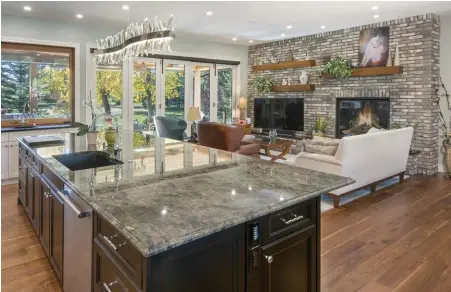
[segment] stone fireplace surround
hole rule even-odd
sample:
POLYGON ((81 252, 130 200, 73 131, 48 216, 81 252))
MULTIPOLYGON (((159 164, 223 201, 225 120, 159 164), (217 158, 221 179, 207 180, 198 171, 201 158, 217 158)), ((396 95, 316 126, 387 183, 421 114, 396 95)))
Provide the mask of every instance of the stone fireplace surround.
MULTIPOLYGON (((248 71, 248 115, 253 120, 253 97, 277 98, 282 97, 297 97, 304 98, 304 132, 295 133, 297 138, 307 138, 311 136, 317 114, 325 115, 329 114, 331 121, 326 130, 327 137, 335 137, 336 103, 337 98, 390 98, 390 124, 396 123, 405 126, 420 123, 413 136, 413 148, 422 151, 419 155, 409 157, 407 173, 411 175, 418 174, 435 174, 438 169, 438 131, 437 108, 432 101, 432 96, 435 95, 434 86, 438 80, 439 72, 440 32, 440 18, 433 13, 351 28, 251 46, 248 53, 249 66, 248 71), (322 78, 319 73, 325 63, 326 57, 339 56, 349 59, 354 63, 358 61, 359 33, 363 28, 390 26, 390 49, 394 50, 394 44, 398 43, 400 52, 400 60, 404 73, 399 75, 338 78, 322 78), (278 84, 289 77, 298 85, 299 75, 305 70, 311 73, 310 83, 316 86, 315 91, 305 92, 277 92, 255 96, 251 86, 257 76, 271 76, 278 84), (316 60, 316 67, 252 72, 253 59, 263 63, 270 63, 270 58, 273 54, 281 58, 286 57, 291 50, 295 60, 310 59, 316 60)), ((291 153, 295 154, 300 151, 300 140, 294 139, 295 143, 291 153)))

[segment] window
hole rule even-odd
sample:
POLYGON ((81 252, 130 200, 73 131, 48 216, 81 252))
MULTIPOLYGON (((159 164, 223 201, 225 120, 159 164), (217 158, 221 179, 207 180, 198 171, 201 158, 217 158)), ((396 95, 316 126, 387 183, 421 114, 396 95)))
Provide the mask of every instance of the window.
POLYGON ((98 111, 102 113, 106 113, 110 114, 115 117, 120 125, 122 124, 122 105, 123 93, 122 88, 123 84, 122 79, 122 66, 118 65, 98 65, 96 71, 96 102, 98 107, 98 111))
POLYGON ((17 120, 32 120, 37 124, 53 124, 73 122, 74 76, 74 49, 72 48, 2 42, 1 65, 1 90, 2 124, 7 126, 20 125, 17 120))
POLYGON ((233 107, 232 103, 233 91, 233 68, 222 68, 218 65, 218 104, 217 121, 223 123, 232 124, 232 113, 233 107))

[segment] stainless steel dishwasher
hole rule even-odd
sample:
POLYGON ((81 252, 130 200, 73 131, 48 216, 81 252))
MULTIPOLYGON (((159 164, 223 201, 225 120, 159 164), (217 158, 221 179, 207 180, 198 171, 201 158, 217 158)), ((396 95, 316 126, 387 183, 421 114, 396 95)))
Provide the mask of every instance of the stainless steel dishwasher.
POLYGON ((92 291, 92 246, 93 242, 92 238, 93 234, 92 208, 88 205, 74 192, 66 186, 64 186, 64 191, 59 194, 64 199, 64 247, 63 270, 63 288, 64 292, 71 292, 92 291))

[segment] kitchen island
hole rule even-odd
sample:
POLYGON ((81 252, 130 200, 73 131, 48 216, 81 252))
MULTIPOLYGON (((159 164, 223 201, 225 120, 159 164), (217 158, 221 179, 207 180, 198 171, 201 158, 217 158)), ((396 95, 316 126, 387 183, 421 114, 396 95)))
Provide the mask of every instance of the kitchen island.
POLYGON ((247 291, 251 292, 264 291, 319 291, 320 194, 354 183, 351 179, 281 164, 272 164, 262 160, 191 144, 155 137, 153 145, 136 149, 125 143, 121 152, 110 154, 125 163, 87 169, 70 170, 86 152, 102 150, 100 146, 86 145, 86 138, 66 133, 57 144, 30 145, 27 136, 19 139, 20 174, 19 185, 19 203, 23 204, 65 291, 196 291, 247 291), (71 211, 77 216, 68 216, 71 211), (77 225, 78 220, 86 223, 77 225))

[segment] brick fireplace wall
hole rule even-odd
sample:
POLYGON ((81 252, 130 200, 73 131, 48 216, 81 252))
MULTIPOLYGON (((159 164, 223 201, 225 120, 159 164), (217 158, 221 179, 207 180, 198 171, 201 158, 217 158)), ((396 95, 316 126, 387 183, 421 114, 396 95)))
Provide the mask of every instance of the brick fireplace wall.
MULTIPOLYGON (((411 125, 418 122, 420 126, 414 131, 413 148, 422 152, 418 155, 409 157, 408 174, 435 174, 438 168, 438 109, 431 100, 435 93, 434 86, 438 81, 439 73, 440 35, 440 18, 433 14, 428 14, 356 27, 251 46, 248 55, 248 114, 253 120, 253 97, 275 98, 282 97, 295 97, 304 98, 304 132, 299 132, 296 136, 307 137, 311 135, 317 113, 324 115, 328 113, 332 120, 325 133, 331 137, 335 137, 336 98, 356 97, 390 98, 390 124, 411 125), (400 62, 403 67, 403 74, 386 76, 354 77, 345 79, 335 78, 321 78, 319 74, 328 56, 336 57, 340 56, 350 60, 354 63, 358 63, 359 34, 362 29, 390 26, 390 47, 393 52, 396 42, 399 46, 400 62), (316 85, 315 91, 307 92, 272 93, 256 95, 251 88, 256 76, 270 76, 279 84, 290 76, 293 84, 299 84, 299 76, 303 70, 311 72, 310 83, 316 85), (270 58, 273 54, 284 60, 291 49, 295 60, 310 59, 316 60, 316 67, 252 72, 253 58, 259 63, 270 63, 270 58)), ((295 147, 294 152, 300 149, 295 147)))

